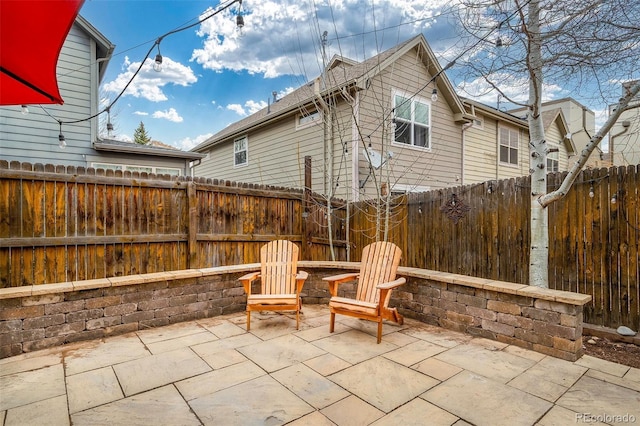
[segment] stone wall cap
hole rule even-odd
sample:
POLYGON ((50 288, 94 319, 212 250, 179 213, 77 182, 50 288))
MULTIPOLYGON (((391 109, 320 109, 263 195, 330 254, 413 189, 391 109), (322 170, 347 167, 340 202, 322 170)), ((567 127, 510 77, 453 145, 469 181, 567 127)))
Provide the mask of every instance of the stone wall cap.
POLYGON ((0 299, 7 299, 23 297, 27 297, 32 295, 32 290, 33 286, 22 286, 18 287, 0 288, 0 299))

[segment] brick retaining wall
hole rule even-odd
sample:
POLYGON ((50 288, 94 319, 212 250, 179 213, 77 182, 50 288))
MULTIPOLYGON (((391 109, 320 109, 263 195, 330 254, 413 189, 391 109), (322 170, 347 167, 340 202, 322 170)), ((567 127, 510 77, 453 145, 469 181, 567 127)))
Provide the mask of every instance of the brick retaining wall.
MULTIPOLYGON (((215 316, 244 310, 246 301, 243 289, 237 279, 246 272, 260 269, 258 264, 158 273, 54 284, 0 289, 0 358, 82 340, 88 340, 195 319, 215 316)), ((568 360, 575 360, 582 355, 581 337, 582 333, 583 307, 590 300, 590 296, 419 269, 401 267, 398 274, 407 277, 407 283, 392 293, 391 305, 396 306, 403 315, 431 324, 523 347, 568 360)), ((299 262, 299 268, 311 273, 303 291, 303 303, 326 304, 329 299, 328 287, 321 277, 358 269, 359 263, 339 262, 299 262)), ((349 296, 355 293, 355 284, 344 284, 340 294, 349 296)))

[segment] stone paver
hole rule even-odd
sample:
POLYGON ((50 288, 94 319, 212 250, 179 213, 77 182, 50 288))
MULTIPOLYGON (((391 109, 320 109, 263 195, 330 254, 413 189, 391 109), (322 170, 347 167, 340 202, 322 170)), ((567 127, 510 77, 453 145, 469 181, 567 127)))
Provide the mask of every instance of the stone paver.
POLYGON ((211 370, 207 363, 200 358, 189 348, 184 348, 118 364, 113 367, 124 392, 128 396, 207 372, 211 370))
POLYGON ((415 371, 382 357, 376 357, 348 368, 328 377, 350 392, 382 411, 388 413, 439 383, 438 381, 425 375, 417 374, 415 371))
POLYGON ((93 425, 119 425, 142 426, 155 424, 162 425, 175 425, 188 426, 201 424, 174 386, 164 386, 159 388, 74 414, 70 415, 74 426, 93 425))
POLYGON ((467 371, 460 373, 424 394, 422 397, 441 408, 473 424, 491 426, 506 425, 504 426, 532 425, 548 411, 553 405, 552 403, 480 375, 467 371))
MULTIPOLYGON (((567 408, 577 413, 587 413, 595 416, 599 415, 614 416, 634 416, 636 421, 640 420, 640 393, 627 388, 590 377, 583 377, 557 401, 557 405, 567 408)), ((611 424, 626 423, 623 421, 610 421, 605 420, 602 422, 611 424)))
POLYGON ((111 366, 110 366, 66 377, 69 411, 71 414, 121 399, 124 397, 117 378, 111 366))
POLYGON ((31 371, 27 371, 4 376, 0 376, 0 411, 44 400, 66 394, 63 368, 62 364, 58 364, 31 371))
POLYGON ((314 408, 305 402, 269 376, 262 376, 250 381, 192 400, 189 404, 200 420, 206 425, 268 425, 283 424, 313 412, 314 408))
POLYGON ((480 345, 466 344, 462 344, 450 349, 435 356, 436 360, 437 359, 500 382, 505 383, 511 380, 531 367, 535 365, 535 361, 515 355, 501 351, 488 349, 480 345))
POLYGON ((273 339, 250 345, 239 348, 238 351, 268 372, 273 372, 292 365, 324 354, 322 350, 315 346, 291 334, 287 334, 273 339))
POLYGON ((69 425, 69 413, 67 407, 67 398, 63 395, 48 399, 42 400, 8 410, 4 424, 6 426, 52 426, 50 425, 62 426, 69 425))
POLYGON ((315 408, 320 409, 349 396, 349 393, 335 383, 303 364, 297 364, 273 373, 272 377, 315 408))
POLYGON ((166 425, 311 425, 407 425, 418 424, 463 426, 600 424, 599 419, 610 425, 640 418, 640 370, 586 356, 573 363, 509 345, 434 327, 406 318, 403 327, 385 323, 382 344, 376 344, 375 323, 338 316, 334 334, 328 331, 329 316, 327 306, 305 305, 299 330, 295 331, 295 319, 289 314, 255 314, 251 332, 245 331, 246 319, 244 312, 152 329, 25 354, 0 360, 0 425, 166 425))
POLYGON ((433 426, 448 426, 453 424, 459 419, 450 413, 420 398, 416 398, 373 423, 374 426, 394 426, 398 425, 407 426, 422 426, 426 424, 433 426))
POLYGON ((334 423, 339 426, 363 426, 368 425, 380 418, 384 416, 385 413, 368 404, 356 396, 352 395, 330 406, 319 411, 334 423))

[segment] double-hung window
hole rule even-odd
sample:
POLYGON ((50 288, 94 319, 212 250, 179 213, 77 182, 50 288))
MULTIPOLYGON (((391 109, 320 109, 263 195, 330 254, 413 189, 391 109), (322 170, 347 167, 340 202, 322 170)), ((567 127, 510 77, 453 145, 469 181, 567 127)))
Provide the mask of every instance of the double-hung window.
POLYGON ((408 145, 425 148, 431 148, 430 137, 430 104, 420 98, 413 96, 407 96, 403 94, 394 93, 395 125, 395 130, 394 139, 395 143, 408 145))
POLYGON ((248 164, 248 140, 246 136, 234 140, 234 166, 243 166, 248 164))
MULTIPOLYGON (((549 152, 548 151, 546 160, 547 164, 547 171, 548 173, 557 172, 559 171, 559 151, 557 147, 555 147, 556 149, 549 152)), ((553 148, 554 146, 549 145, 553 148)))
POLYGON ((518 165, 519 139, 519 130, 511 129, 504 127, 500 127, 499 131, 500 157, 500 162, 511 165, 518 165))

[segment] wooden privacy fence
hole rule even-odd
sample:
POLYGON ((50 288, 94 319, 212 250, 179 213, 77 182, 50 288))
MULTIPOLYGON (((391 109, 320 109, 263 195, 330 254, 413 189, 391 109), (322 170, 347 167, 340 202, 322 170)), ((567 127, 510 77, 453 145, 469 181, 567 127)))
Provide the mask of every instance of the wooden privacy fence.
MULTIPOLYGON (((377 229, 388 230, 388 238, 403 249, 402 265, 528 284, 530 180, 526 177, 408 195, 393 200, 388 222, 376 215, 381 207, 372 202, 334 203, 329 215, 326 201, 308 191, 239 184, 208 179, 162 178, 145 174, 0 162, 0 288, 234 264, 259 262, 259 248, 266 242, 280 237, 300 243, 302 260, 330 260, 329 240, 333 243, 335 259, 357 261, 364 246, 377 238, 377 229)), ((594 301, 586 306, 585 320, 591 324, 640 328, 640 266, 638 261, 640 216, 640 173, 637 167, 585 170, 567 196, 549 207, 550 239, 549 276, 551 288, 591 294, 594 301)), ((564 174, 549 174, 549 189, 557 188, 564 174)))
MULTIPOLYGON (((640 239, 640 166, 583 171, 567 196, 549 206, 549 286, 554 289, 591 294, 594 300, 585 308, 585 322, 613 327, 624 325, 640 330, 640 239)), ((530 228, 530 178, 524 177, 408 195, 399 199, 393 204, 389 221, 389 238, 403 249, 402 265, 520 283, 528 284, 530 228)), ((376 239, 375 209, 371 202, 360 202, 350 207, 350 240, 354 243, 353 260, 359 259, 359 251, 368 243, 376 239)), ((566 173, 549 174, 548 190, 558 188, 566 173)))
POLYGON ((326 230, 324 204, 313 194, 303 195, 303 191, 202 179, 159 177, 148 174, 20 163, 0 161, 0 288, 61 282, 165 271, 259 262, 259 248, 266 242, 277 238, 288 239, 301 244, 306 260, 327 259, 327 240, 321 236, 326 230))

